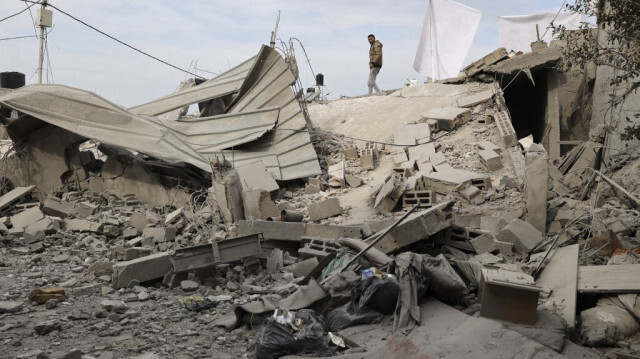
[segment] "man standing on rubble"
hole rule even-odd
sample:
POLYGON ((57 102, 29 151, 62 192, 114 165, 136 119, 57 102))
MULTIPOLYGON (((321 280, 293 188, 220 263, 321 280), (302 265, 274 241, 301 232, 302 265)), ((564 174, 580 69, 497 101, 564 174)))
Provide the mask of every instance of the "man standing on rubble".
POLYGON ((376 78, 382 66, 383 61, 382 52, 382 43, 376 39, 373 34, 368 34, 368 42, 370 43, 369 58, 369 66, 370 70, 368 82, 368 95, 371 95, 374 89, 378 93, 382 92, 376 84, 376 78))

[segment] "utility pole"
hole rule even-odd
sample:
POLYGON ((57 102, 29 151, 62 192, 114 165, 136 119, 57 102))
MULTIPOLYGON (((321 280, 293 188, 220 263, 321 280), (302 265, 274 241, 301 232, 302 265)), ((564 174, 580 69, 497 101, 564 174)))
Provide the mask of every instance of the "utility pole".
POLYGON ((52 11, 46 9, 47 4, 48 4, 47 0, 43 0, 42 5, 37 14, 37 24, 40 28, 40 38, 39 55, 38 78, 38 84, 42 84, 42 77, 44 57, 44 49, 46 32, 46 28, 51 27, 52 25, 52 11))

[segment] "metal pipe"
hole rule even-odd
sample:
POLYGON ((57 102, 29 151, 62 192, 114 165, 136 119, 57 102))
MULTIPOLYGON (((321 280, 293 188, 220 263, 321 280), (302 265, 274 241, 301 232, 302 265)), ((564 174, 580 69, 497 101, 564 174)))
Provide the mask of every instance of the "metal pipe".
POLYGON ((282 210, 280 220, 286 222, 302 222, 304 215, 300 212, 288 210, 282 210))

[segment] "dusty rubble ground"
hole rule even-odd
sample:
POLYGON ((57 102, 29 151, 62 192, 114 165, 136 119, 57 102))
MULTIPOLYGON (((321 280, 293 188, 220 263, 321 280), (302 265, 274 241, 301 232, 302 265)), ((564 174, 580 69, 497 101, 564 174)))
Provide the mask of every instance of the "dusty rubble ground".
MULTIPOLYGON (((381 242, 379 254, 399 267, 411 252, 442 259, 466 289, 458 296, 444 295, 435 288, 420 304, 422 323, 414 329, 400 328, 408 343, 393 335, 394 317, 388 314, 381 323, 356 326, 339 331, 349 348, 331 348, 335 355, 348 354, 352 357, 412 357, 407 348, 430 357, 519 357, 572 358, 640 356, 640 304, 635 294, 640 288, 633 274, 637 270, 640 220, 638 214, 640 151, 638 147, 615 155, 606 175, 617 187, 599 177, 576 177, 570 168, 586 156, 570 151, 556 166, 564 172, 536 178, 536 159, 547 163, 540 146, 523 151, 520 145, 508 142, 495 120, 503 109, 495 84, 470 81, 464 84, 429 84, 385 92, 383 96, 362 97, 309 105, 314 144, 323 173, 314 179, 282 182, 266 201, 261 198, 257 217, 275 216, 283 209, 302 213, 303 222, 327 226, 311 237, 329 238, 336 248, 343 247, 328 232, 356 228, 365 236, 381 232, 412 207, 404 201, 413 190, 432 191, 425 208, 451 201, 451 206, 436 211, 440 217, 431 217, 422 239, 401 245, 381 242), (459 106, 461 100, 490 91, 488 96, 466 107, 463 119, 453 116, 456 125, 449 131, 431 127, 426 138, 413 131, 415 146, 407 144, 407 132, 400 128, 410 123, 422 132, 429 123, 429 111, 459 106), (484 308, 498 307, 497 313, 484 314, 477 294, 491 274, 514 287, 536 294, 532 302, 504 302, 485 294, 484 308), (582 269, 595 271, 615 265, 629 266, 612 281, 597 282, 602 272, 586 279, 582 269), (543 232, 526 222, 542 199, 543 232), (529 277, 539 266, 551 243, 560 248, 548 261, 540 277, 529 277), (371 145, 379 151, 371 169, 363 151, 371 145), (534 327, 520 327, 516 322, 538 313, 534 327), (411 148, 429 144, 429 156, 416 155, 411 148), (422 181, 434 174, 456 173, 446 180, 422 181), (478 153, 489 141, 494 147, 483 161, 478 153), (339 199, 337 212, 325 204, 327 199, 339 199), (531 193, 533 186, 544 187, 545 193, 531 193), (511 282, 506 273, 515 273, 520 281, 511 282), (575 315, 575 324, 565 321, 575 315), (573 296, 573 305, 564 301, 573 296)), ((179 249, 246 236, 246 221, 228 222, 210 191, 193 192, 189 199, 152 207, 129 192, 60 189, 52 196, 32 187, 22 187, 23 194, 0 197, 0 327, 3 358, 255 358, 255 337, 268 315, 246 316, 229 325, 228 316, 252 303, 281 303, 314 286, 298 283, 319 261, 301 273, 292 265, 303 261, 301 238, 283 228, 280 238, 268 237, 262 254, 188 273, 173 282, 168 276, 140 282, 134 278, 120 286, 116 263, 148 258, 154 253, 175 254, 179 249)), ((350 300, 351 286, 346 287, 346 296, 318 279, 324 290, 319 298, 308 293, 297 296, 322 317, 334 307, 350 300)), ((11 141, 3 141, 3 151, 14 155, 11 141)), ((417 284, 401 276, 401 283, 417 284)), ((361 270, 373 265, 363 260, 361 270)))

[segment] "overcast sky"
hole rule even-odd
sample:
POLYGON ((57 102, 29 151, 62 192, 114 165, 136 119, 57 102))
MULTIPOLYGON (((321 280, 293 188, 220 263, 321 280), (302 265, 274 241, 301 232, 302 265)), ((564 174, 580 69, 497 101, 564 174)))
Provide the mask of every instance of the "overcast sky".
MULTIPOLYGON (((298 38, 305 48, 314 72, 324 74, 326 89, 330 99, 365 94, 368 71, 368 51, 367 34, 374 33, 384 45, 384 66, 378 78, 378 84, 383 89, 401 88, 408 79, 426 80, 411 68, 427 7, 428 0, 268 0, 188 0, 178 1, 144 0, 49 0, 52 4, 93 26, 135 47, 179 67, 191 70, 204 77, 215 76, 207 72, 221 73, 256 54, 262 44, 268 44, 279 9, 281 14, 277 37, 288 43, 290 38, 298 38)), ((153 100, 173 92, 181 81, 189 75, 140 54, 102 35, 51 8, 53 12, 53 27, 48 35, 49 65, 45 62, 45 82, 67 85, 95 92, 113 102, 127 107, 153 100)), ((484 15, 465 65, 498 48, 498 16, 531 14, 556 10, 563 4, 562 0, 458 0, 463 4, 481 10, 484 15)), ((38 40, 33 37, 0 41, 0 72, 15 71, 25 73, 27 85, 37 83, 38 40)), ((36 31, 28 11, 0 23, 0 39, 33 35, 36 31)), ((304 87, 311 86, 315 83, 302 49, 296 41, 295 49, 304 87)), ((25 9, 27 5, 19 0, 1 0, 0 19, 25 9)), ((39 5, 30 8, 34 16, 39 5)))

